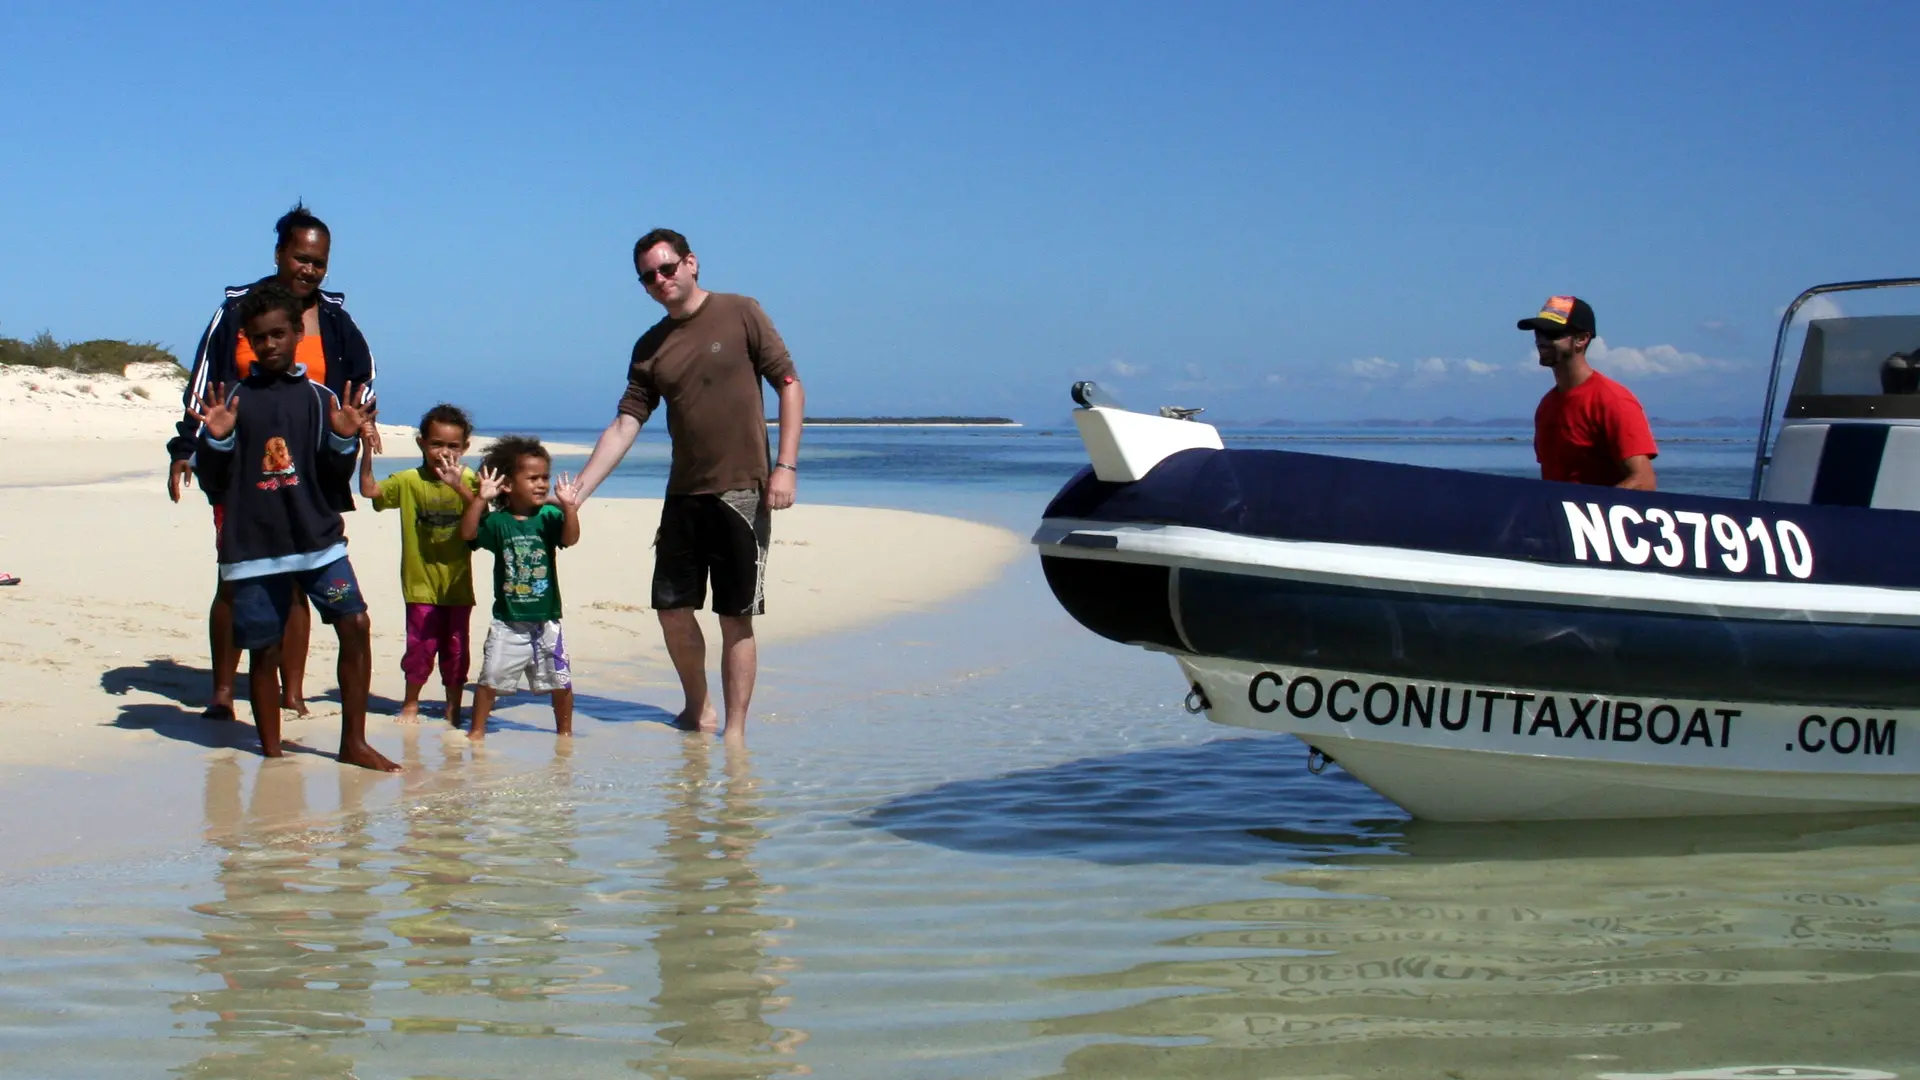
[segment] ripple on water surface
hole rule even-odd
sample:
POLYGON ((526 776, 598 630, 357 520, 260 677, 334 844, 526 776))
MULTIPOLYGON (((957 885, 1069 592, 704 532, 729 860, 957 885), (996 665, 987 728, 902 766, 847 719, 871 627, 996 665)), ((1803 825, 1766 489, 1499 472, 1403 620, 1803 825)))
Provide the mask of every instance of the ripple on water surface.
POLYGON ((1004 1077, 1646 1076, 1801 1062, 1920 1076, 1920 1036, 1911 1020, 1920 936, 1920 822, 1900 817, 1502 827, 1416 824, 1336 770, 1309 777, 1298 743, 1212 727, 1179 712, 1179 677, 1168 660, 1087 640, 1036 603, 992 648, 947 650, 957 668, 886 661, 925 628, 903 622, 896 646, 847 640, 808 655, 808 664, 867 664, 859 686, 824 681, 778 705, 745 751, 667 731, 645 692, 587 707, 571 752, 558 752, 537 705, 516 707, 480 757, 430 728, 406 741, 411 773, 400 781, 219 751, 205 760, 205 847, 8 882, 0 954, 0 1073, 25 1076, 361 1077, 664 1076, 1004 1077))

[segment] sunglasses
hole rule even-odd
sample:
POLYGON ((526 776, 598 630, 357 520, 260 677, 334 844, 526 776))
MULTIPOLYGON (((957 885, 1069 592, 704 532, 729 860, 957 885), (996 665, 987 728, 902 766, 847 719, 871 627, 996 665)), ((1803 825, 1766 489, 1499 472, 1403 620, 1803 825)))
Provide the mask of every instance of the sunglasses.
POLYGON ((676 276, 683 262, 677 260, 661 264, 658 268, 644 269, 639 272, 639 280, 644 284, 650 286, 663 279, 670 279, 676 276))

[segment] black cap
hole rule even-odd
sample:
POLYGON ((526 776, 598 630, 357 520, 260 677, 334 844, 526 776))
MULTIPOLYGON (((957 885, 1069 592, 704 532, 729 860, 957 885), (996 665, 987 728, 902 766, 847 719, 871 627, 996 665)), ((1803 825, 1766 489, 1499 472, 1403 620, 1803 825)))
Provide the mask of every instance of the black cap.
POLYGON ((1559 336, 1569 333, 1596 334, 1595 318, 1592 308, 1585 302, 1575 296, 1551 296, 1544 304, 1536 316, 1518 321, 1517 329, 1542 332, 1552 336, 1559 336))

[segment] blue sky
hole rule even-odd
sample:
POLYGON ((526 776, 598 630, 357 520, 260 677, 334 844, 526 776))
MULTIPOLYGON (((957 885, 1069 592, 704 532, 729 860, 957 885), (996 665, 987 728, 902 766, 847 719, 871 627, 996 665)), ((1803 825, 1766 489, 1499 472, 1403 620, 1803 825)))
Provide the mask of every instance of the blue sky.
POLYGON ((0 334, 155 339, 188 353, 225 285, 269 272, 274 217, 302 196, 335 230, 333 277, 380 358, 390 420, 444 397, 471 406, 483 425, 599 426, 613 413, 631 340, 658 316, 628 263, 632 239, 654 224, 680 228, 702 256, 705 285, 758 296, 790 343, 817 414, 974 412, 1059 421, 1072 379, 1094 375, 1130 404, 1194 403, 1225 419, 1527 415, 1548 381, 1514 323, 1552 293, 1576 292, 1595 306, 1604 344, 1596 365, 1627 380, 1656 416, 1756 415, 1776 313, 1806 284, 1920 272, 1919 8, 1912 5, 978 4, 958 5, 330 5, 294 22, 272 6, 60 4, 1 6, 0 334))

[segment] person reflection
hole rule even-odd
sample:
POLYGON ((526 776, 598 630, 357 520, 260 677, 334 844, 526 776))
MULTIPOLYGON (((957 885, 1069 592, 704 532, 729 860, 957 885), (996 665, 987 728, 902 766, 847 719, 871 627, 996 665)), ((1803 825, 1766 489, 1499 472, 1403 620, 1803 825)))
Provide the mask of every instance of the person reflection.
POLYGON ((333 1052, 321 1035, 348 1036, 366 1027, 373 967, 364 954, 382 946, 368 937, 366 923, 380 905, 370 891, 378 878, 358 871, 370 846, 357 778, 340 775, 343 814, 336 829, 316 829, 308 815, 300 763, 292 759, 262 761, 256 771, 250 805, 241 797, 245 771, 236 756, 220 756, 208 764, 204 802, 207 839, 223 852, 214 877, 220 898, 191 907, 208 922, 202 938, 210 950, 194 958, 194 966, 217 980, 221 988, 182 996, 175 1011, 212 1013, 206 1027, 218 1047, 179 1072, 187 1077, 353 1077, 352 1058, 333 1052), (247 1051, 226 1044, 252 1042, 247 1051))
POLYGON ((659 928, 652 941, 658 961, 660 990, 655 1000, 658 1038, 666 1044, 656 1060, 633 1063, 635 1068, 655 1077, 747 1079, 796 1072, 795 1053, 805 1033, 772 1026, 764 1017, 787 1003, 773 992, 785 982, 774 973, 792 969, 791 961, 765 955, 770 932, 791 926, 791 920, 761 912, 762 904, 778 888, 764 883, 753 861, 753 848, 765 835, 759 824, 766 819, 744 743, 725 744, 724 779, 716 785, 710 779, 713 742, 693 737, 682 743, 684 756, 667 814, 661 900, 644 921, 659 928))
POLYGON ((408 913, 392 921, 392 932, 409 944, 400 957, 411 991, 434 998, 430 1013, 394 1017, 393 1028, 403 1033, 477 1031, 496 1035, 549 1036, 561 1033, 564 1015, 553 1006, 603 973, 583 957, 581 944, 567 940, 571 921, 580 913, 586 890, 601 875, 578 867, 570 739, 557 744, 553 762, 542 777, 501 778, 463 762, 464 741, 444 744, 442 766, 409 799, 411 806, 396 875, 407 882, 397 906, 408 913))

